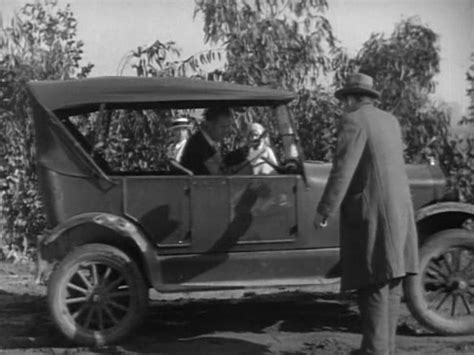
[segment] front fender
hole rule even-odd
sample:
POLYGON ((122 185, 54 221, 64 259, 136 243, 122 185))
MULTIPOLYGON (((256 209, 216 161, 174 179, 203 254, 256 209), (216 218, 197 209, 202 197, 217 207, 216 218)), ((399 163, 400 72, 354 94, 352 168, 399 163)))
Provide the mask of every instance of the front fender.
POLYGON ((418 222, 430 216, 434 215, 448 212, 452 212, 465 213, 474 216, 474 205, 466 203, 456 202, 441 202, 432 205, 426 206, 416 211, 415 216, 416 221, 418 222))

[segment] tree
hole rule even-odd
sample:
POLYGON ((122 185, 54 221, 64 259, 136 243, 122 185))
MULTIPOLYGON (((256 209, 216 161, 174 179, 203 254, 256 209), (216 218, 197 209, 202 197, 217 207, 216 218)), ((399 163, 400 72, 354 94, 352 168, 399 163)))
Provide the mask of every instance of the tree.
POLYGON ((470 104, 468 108, 468 115, 461 120, 460 124, 474 124, 474 53, 472 53, 471 56, 471 65, 468 70, 466 74, 466 78, 468 82, 467 96, 468 95, 469 96, 470 104))
MULTIPOLYGON (((429 95, 434 91, 436 86, 435 77, 439 72, 440 50, 438 44, 438 36, 428 27, 422 24, 419 18, 413 17, 399 22, 391 35, 387 37, 380 33, 373 34, 354 58, 347 60, 346 64, 340 67, 336 74, 336 82, 342 82, 348 73, 359 70, 372 75, 375 79, 376 87, 381 93, 380 107, 391 112, 399 119, 406 147, 405 158, 407 162, 418 163, 427 163, 430 156, 436 156, 448 179, 448 186, 454 198, 463 201, 473 200, 474 184, 474 154, 472 140, 460 137, 453 137, 450 133, 450 110, 444 103, 433 102, 429 95)), ((468 81, 472 83, 472 77, 468 72, 468 81)))
POLYGON ((222 60, 222 53, 218 49, 201 51, 183 60, 180 59, 181 51, 173 41, 163 42, 157 40, 150 45, 139 46, 125 55, 122 59, 117 72, 122 75, 125 69, 129 66, 135 71, 137 76, 154 77, 190 77, 213 80, 220 80, 215 78, 212 73, 204 70, 203 66, 222 60))
MULTIPOLYGON (((449 140, 449 144, 443 155, 444 157, 444 163, 449 169, 450 184, 456 192, 460 200, 470 202, 474 202, 474 137, 472 128, 474 123, 474 63, 469 69, 466 76, 468 87, 467 91, 470 101, 470 105, 468 108, 468 114, 458 123, 466 130, 461 135, 453 137, 449 140)), ((471 56, 471 62, 474 62, 474 52, 471 56)))
POLYGON ((331 69, 330 53, 336 49, 336 44, 329 21, 323 16, 327 8, 327 2, 323 0, 276 1, 268 0, 240 1, 234 0, 196 0, 196 13, 202 13, 204 17, 204 33, 205 41, 215 45, 224 45, 227 62, 224 75, 225 80, 251 85, 269 85, 297 92, 304 87, 315 88, 319 73, 324 73, 331 69))
POLYGON ((347 64, 339 69, 336 76, 336 81, 341 82, 348 73, 359 70, 367 73, 374 77, 376 87, 381 93, 380 108, 392 112, 400 121, 404 140, 406 144, 405 155, 406 162, 426 162, 431 152, 429 145, 435 140, 439 146, 447 135, 450 123, 447 110, 440 105, 436 106, 430 101, 429 94, 435 91, 435 77, 439 72, 439 55, 438 36, 428 27, 422 24, 419 18, 412 17, 397 24, 391 35, 387 37, 381 33, 375 33, 365 42, 355 58, 350 59, 347 64))
MULTIPOLYGON (((298 93, 298 101, 291 107, 296 120, 300 138, 307 158, 323 160, 330 159, 334 141, 335 117, 339 114, 336 103, 330 94, 318 83, 323 75, 331 71, 339 50, 329 22, 324 15, 328 5, 326 0, 306 0, 284 1, 262 0, 247 1, 227 0, 197 0, 195 13, 204 15, 204 37, 206 42, 224 48, 227 61, 221 75, 223 80, 244 84, 259 86, 269 86, 289 90, 298 93)), ((244 126, 246 121, 257 120, 267 127, 273 136, 276 130, 270 112, 257 109, 251 114, 240 118, 244 126)), ((275 141, 277 148, 280 141, 275 141)))
POLYGON ((0 31, 0 146, 6 163, 2 168, 9 187, 3 197, 6 224, 6 229, 9 233, 6 242, 22 242, 26 247, 45 227, 45 220, 36 185, 36 180, 32 123, 29 113, 25 84, 31 80, 61 80, 87 76, 92 68, 91 64, 84 67, 80 66, 83 43, 76 39, 76 20, 69 6, 62 8, 58 7, 56 1, 46 0, 26 4, 14 16, 9 26, 1 26, 0 31))

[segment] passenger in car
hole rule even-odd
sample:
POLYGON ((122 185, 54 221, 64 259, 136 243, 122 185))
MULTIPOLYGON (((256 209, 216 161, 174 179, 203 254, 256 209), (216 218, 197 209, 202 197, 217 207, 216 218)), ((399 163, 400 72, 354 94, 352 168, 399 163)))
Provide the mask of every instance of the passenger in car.
POLYGON ((176 160, 178 162, 180 162, 183 154, 184 148, 188 140, 190 132, 191 127, 191 123, 189 118, 185 117, 176 117, 178 118, 173 118, 170 129, 173 134, 173 142, 168 146, 167 153, 168 158, 176 160))
POLYGON ((256 175, 262 175, 275 174, 276 172, 275 168, 278 164, 274 151, 270 146, 270 142, 268 137, 268 133, 262 125, 258 123, 253 123, 250 125, 248 137, 249 151, 247 159, 251 163, 253 174, 256 175))
POLYGON ((232 132, 232 126, 233 122, 231 110, 227 107, 211 107, 204 112, 204 121, 199 128, 196 133, 191 136, 185 146, 183 154, 180 162, 182 166, 192 171, 194 175, 217 175, 224 174, 221 153, 220 155, 219 143, 232 132))

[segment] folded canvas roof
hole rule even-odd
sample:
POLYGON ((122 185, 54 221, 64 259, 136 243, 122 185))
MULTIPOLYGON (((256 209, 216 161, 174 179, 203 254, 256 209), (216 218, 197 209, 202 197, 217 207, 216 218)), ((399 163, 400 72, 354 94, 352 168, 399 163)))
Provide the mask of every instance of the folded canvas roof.
POLYGON ((69 113, 76 112, 84 112, 98 110, 101 104, 106 104, 107 108, 190 108, 207 107, 219 105, 238 106, 258 106, 284 104, 294 99, 295 95, 289 92, 261 87, 255 87, 226 83, 184 78, 160 78, 126 77, 99 77, 76 80, 56 81, 37 81, 28 83, 28 88, 39 104, 52 111, 69 113))

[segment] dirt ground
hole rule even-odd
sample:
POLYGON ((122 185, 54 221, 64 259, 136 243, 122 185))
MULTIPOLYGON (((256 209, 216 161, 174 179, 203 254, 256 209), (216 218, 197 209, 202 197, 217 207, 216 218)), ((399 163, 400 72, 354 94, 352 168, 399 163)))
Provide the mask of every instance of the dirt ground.
MULTIPOLYGON (((46 306, 44 286, 35 285, 28 266, 22 265, 0 264, 0 354, 88 354, 109 353, 131 354, 142 353, 165 354, 247 354, 280 354, 284 355, 321 354, 346 354, 357 347, 360 340, 357 309, 352 299, 333 295, 324 295, 307 292, 288 291, 275 294, 236 293, 229 299, 222 299, 224 295, 199 295, 192 300, 180 298, 154 301, 143 324, 134 334, 117 346, 97 349, 78 347, 64 339, 55 328, 49 318, 46 306)), ((460 337, 438 337, 419 327, 404 307, 398 330, 398 347, 400 354, 474 354, 474 336, 460 337)))

